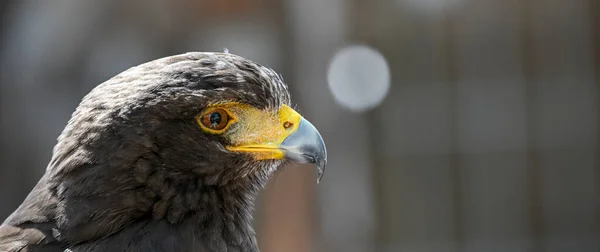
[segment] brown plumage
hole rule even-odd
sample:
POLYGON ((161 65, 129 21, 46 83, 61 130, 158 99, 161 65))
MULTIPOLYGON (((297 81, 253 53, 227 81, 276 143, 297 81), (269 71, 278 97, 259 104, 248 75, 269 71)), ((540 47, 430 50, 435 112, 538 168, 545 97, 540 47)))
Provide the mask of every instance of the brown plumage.
POLYGON ((22 204, 0 227, 0 251, 145 251, 258 251, 251 223, 254 196, 265 184, 272 173, 288 161, 317 163, 321 174, 326 162, 326 151, 320 135, 311 125, 292 110, 289 92, 281 77, 270 69, 236 55, 225 53, 188 53, 155 60, 130 69, 101 84, 85 96, 60 136, 45 174, 22 204), (227 117, 222 111, 230 112, 231 122, 223 122, 221 116, 227 117), (213 114, 216 107, 222 114, 213 114))

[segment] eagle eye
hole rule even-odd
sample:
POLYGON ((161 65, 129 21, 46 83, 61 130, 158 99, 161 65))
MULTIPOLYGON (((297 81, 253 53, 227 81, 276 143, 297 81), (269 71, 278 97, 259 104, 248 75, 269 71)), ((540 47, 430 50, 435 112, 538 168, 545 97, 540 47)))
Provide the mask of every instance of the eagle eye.
POLYGON ((229 113, 225 109, 217 108, 216 109, 212 109, 205 112, 199 119, 202 128, 211 133, 221 133, 226 130, 227 126, 229 126, 230 118, 229 113))

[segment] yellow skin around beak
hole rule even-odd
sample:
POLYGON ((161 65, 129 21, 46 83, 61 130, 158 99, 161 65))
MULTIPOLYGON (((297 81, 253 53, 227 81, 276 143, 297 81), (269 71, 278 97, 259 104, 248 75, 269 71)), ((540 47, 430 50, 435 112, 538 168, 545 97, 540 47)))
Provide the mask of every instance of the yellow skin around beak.
POLYGON ((241 116, 245 119, 238 129, 231 133, 229 138, 232 143, 231 146, 227 146, 228 150, 236 152, 247 152, 252 154, 257 160, 276 159, 285 159, 285 152, 280 148, 283 141, 297 130, 302 118, 299 114, 287 105, 283 105, 279 111, 275 114, 267 112, 250 107, 241 111, 241 116))
POLYGON ((204 131, 213 134, 219 134, 228 139, 230 144, 226 148, 232 152, 246 153, 253 156, 254 160, 265 160, 284 159, 301 163, 315 163, 318 168, 318 182, 322 176, 326 165, 327 155, 324 141, 315 127, 289 106, 283 104, 277 112, 270 110, 262 110, 246 104, 234 103, 221 103, 209 106, 197 119, 198 123, 204 131), (204 116, 218 110, 226 112, 229 119, 224 128, 216 130, 207 127, 201 122, 204 116))
POLYGON ((276 113, 265 110, 261 110, 249 105, 237 103, 224 103, 209 106, 204 114, 218 108, 226 111, 229 116, 229 124, 223 129, 219 131, 205 128, 200 120, 201 116, 198 118, 198 122, 205 131, 215 134, 222 134, 230 141, 230 145, 225 147, 229 150, 235 152, 246 152, 252 154, 257 160, 276 159, 284 159, 285 153, 280 148, 281 143, 298 129, 302 116, 290 107, 284 104, 276 113))

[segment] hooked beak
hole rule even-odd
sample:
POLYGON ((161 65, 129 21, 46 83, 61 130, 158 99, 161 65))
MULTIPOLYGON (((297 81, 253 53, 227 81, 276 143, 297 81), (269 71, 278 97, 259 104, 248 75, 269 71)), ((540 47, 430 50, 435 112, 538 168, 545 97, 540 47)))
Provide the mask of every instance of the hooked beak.
POLYGON ((236 139, 240 139, 240 143, 227 147, 230 151, 250 153, 257 160, 263 160, 284 159, 299 163, 312 163, 316 164, 318 171, 317 183, 319 183, 324 173, 327 161, 327 154, 325 144, 318 130, 307 120, 289 106, 283 105, 275 115, 261 112, 245 117, 245 120, 240 120, 241 126, 236 139))
POLYGON ((302 118, 300 121, 297 131, 286 137, 279 147, 284 153, 285 159, 299 163, 312 163, 316 164, 318 170, 317 179, 317 183, 319 183, 324 173, 327 162, 327 153, 324 141, 316 128, 306 119, 302 118))

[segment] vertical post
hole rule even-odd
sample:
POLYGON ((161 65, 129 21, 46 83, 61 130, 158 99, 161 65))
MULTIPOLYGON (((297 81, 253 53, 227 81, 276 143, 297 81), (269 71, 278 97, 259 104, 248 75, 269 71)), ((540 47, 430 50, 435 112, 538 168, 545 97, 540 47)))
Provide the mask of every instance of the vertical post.
POLYGON ((537 111, 536 109, 537 95, 534 85, 535 81, 535 52, 534 19, 535 11, 534 13, 532 0, 524 0, 519 2, 517 7, 520 12, 520 33, 523 74, 525 85, 524 93, 526 98, 525 111, 527 133, 527 159, 528 157, 527 169, 529 180, 528 196, 529 200, 529 211, 530 227, 532 235, 531 247, 533 252, 539 252, 544 251, 543 245, 540 241, 544 234, 543 228, 541 193, 541 173, 539 165, 539 151, 536 147, 537 137, 538 132, 535 118, 537 111))
POLYGON ((352 252, 372 251, 372 244, 374 228, 374 222, 371 183, 371 172, 372 166, 369 161, 368 124, 364 119, 364 115, 352 113, 337 105, 327 86, 327 69, 331 58, 337 50, 345 44, 348 31, 348 15, 350 6, 347 1, 341 0, 324 1, 318 0, 288 0, 284 2, 292 43, 292 54, 288 61, 292 64, 293 72, 287 78, 295 97, 301 108, 301 113, 318 127, 328 147, 328 168, 322 183, 317 186, 319 201, 318 223, 321 231, 321 239, 316 242, 321 251, 343 251, 352 252))

